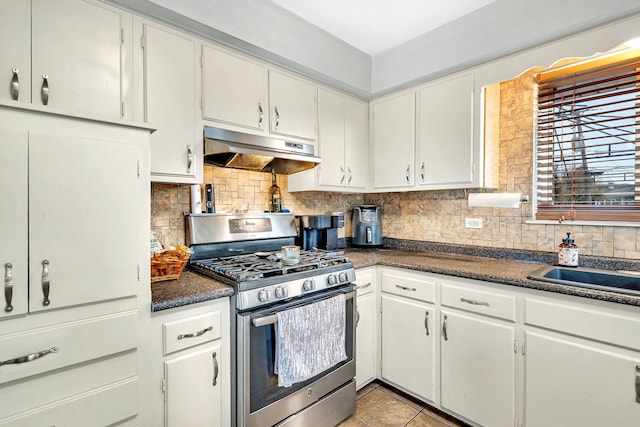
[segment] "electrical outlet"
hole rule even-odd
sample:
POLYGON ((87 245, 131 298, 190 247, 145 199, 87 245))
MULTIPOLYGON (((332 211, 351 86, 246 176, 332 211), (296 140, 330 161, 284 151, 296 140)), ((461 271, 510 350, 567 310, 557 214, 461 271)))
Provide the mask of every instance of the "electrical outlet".
POLYGON ((481 218, 465 218, 465 228, 471 228, 480 229, 483 227, 481 218))

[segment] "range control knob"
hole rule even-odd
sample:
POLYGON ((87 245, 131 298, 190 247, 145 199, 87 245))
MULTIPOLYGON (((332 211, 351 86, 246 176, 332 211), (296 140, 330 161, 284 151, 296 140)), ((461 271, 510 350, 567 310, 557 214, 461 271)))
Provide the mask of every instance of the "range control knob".
POLYGON ((339 279, 340 283, 344 283, 348 282, 348 274, 345 272, 340 272, 339 275, 339 279))
POLYGON ((258 296, 259 301, 264 302, 268 301, 271 297, 271 294, 269 290, 267 289, 263 289, 259 291, 258 296))
POLYGON ((336 285, 338 282, 336 274, 330 274, 327 278, 327 283, 330 285, 336 285))
POLYGON ((315 290, 316 286, 315 287, 315 282, 313 278, 312 278, 305 280, 303 283, 303 291, 310 291, 315 290))
POLYGON ((282 287, 277 287, 275 290, 275 294, 276 298, 285 298, 287 295, 287 289, 288 288, 280 286, 282 287))

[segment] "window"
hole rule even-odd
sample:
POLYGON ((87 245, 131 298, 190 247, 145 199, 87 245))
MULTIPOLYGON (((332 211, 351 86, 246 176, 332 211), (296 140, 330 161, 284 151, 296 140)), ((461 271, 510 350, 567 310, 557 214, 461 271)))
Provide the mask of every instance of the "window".
POLYGON ((606 221, 640 221, 640 49, 616 52, 564 66, 550 69, 536 74, 537 92, 536 135, 536 186, 537 208, 536 219, 559 220, 568 219, 606 221))

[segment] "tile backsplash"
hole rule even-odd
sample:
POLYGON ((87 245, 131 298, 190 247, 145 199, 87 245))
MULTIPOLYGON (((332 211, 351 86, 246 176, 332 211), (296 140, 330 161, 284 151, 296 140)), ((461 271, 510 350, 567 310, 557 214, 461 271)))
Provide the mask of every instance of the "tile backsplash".
MULTIPOLYGON (((282 191, 283 207, 298 215, 341 211, 345 213, 345 237, 351 237, 351 218, 353 207, 362 204, 375 204, 383 207, 383 235, 390 238, 487 247, 555 252, 558 245, 568 232, 572 233, 581 254, 617 258, 640 259, 640 227, 621 227, 560 224, 527 224, 532 216, 531 203, 525 203, 518 209, 468 207, 465 190, 456 190, 355 194, 312 192, 288 193, 286 175, 277 175, 277 181, 282 191), (465 218, 482 218, 483 229, 465 229, 465 218)), ((499 156, 499 191, 520 192, 532 197, 533 153, 533 71, 529 71, 512 80, 500 83, 499 156)), ((244 210, 267 210, 271 180, 270 174, 205 166, 204 182, 214 184, 217 211, 244 210)), ((190 209, 190 186, 171 185, 154 183, 152 187, 151 204, 152 230, 157 233, 163 243, 182 244, 185 238, 184 213, 190 209)))

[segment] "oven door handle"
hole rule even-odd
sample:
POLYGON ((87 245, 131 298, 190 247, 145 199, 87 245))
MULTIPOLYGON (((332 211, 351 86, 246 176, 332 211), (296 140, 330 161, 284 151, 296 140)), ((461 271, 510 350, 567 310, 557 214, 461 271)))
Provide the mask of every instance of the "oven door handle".
MULTIPOLYGON (((269 315, 252 319, 252 323, 254 327, 260 327, 269 325, 277 323, 277 314, 269 315)), ((355 291, 351 291, 345 295, 345 300, 351 299, 355 297, 357 292, 355 291)))

